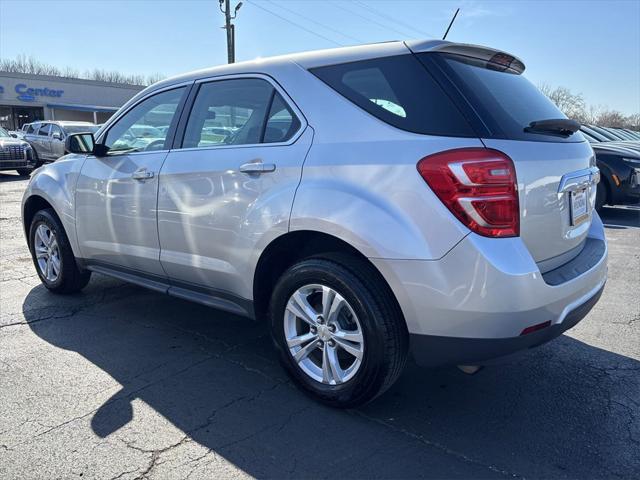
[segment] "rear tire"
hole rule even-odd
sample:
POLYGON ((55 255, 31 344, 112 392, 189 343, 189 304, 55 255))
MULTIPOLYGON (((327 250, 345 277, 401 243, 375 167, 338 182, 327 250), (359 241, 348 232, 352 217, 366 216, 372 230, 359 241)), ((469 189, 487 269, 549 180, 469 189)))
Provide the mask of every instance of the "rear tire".
POLYGON ((295 382, 301 389, 323 403, 334 407, 347 408, 356 407, 372 400, 389 388, 403 371, 408 351, 408 334, 402 314, 390 290, 373 266, 352 256, 340 254, 330 254, 301 260, 286 271, 276 284, 270 301, 270 315, 272 336, 284 367, 295 382), (301 298, 308 314, 307 319, 316 316, 314 326, 297 313, 293 313, 301 298), (295 344, 303 337, 312 341, 295 344))
POLYGON ((37 273, 45 287, 54 293, 67 294, 78 292, 88 284, 92 272, 79 269, 67 236, 59 219, 52 209, 39 210, 34 216, 29 231, 29 246, 37 273))

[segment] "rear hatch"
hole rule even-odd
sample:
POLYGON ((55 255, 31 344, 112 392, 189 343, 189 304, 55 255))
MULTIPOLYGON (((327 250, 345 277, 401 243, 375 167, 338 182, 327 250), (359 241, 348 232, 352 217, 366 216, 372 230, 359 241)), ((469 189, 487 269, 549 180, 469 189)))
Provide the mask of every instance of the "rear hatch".
POLYGON ((599 178, 592 149, 578 130, 579 125, 571 121, 545 96, 522 75, 524 64, 514 56, 487 48, 443 42, 422 52, 419 44, 408 44, 420 60, 442 83, 468 119, 486 147, 501 151, 512 159, 516 170, 520 208, 520 236, 543 273, 568 261, 580 252, 590 226, 595 196, 595 183, 599 178))

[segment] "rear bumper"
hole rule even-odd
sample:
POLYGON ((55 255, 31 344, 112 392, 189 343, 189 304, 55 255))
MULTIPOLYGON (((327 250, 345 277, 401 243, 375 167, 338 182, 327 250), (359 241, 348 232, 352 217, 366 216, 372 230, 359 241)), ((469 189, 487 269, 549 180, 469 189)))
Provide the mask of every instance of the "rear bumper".
POLYGON ((431 366, 451 364, 456 365, 475 365, 541 345, 557 337, 580 322, 589 312, 599 299, 604 289, 604 285, 589 299, 569 312, 562 322, 529 334, 508 338, 491 339, 446 337, 411 334, 410 339, 411 351, 417 363, 424 366, 431 366))
POLYGON ((584 248, 576 258, 553 271, 542 274, 520 238, 492 239, 470 234, 441 259, 434 261, 371 259, 387 280, 400 304, 412 339, 412 352, 417 361, 423 365, 462 364, 486 360, 538 345, 554 338, 580 321, 597 301, 606 281, 607 273, 607 249, 602 222, 594 211, 593 219, 584 248), (526 328, 548 322, 546 327, 533 333, 521 335, 526 328))

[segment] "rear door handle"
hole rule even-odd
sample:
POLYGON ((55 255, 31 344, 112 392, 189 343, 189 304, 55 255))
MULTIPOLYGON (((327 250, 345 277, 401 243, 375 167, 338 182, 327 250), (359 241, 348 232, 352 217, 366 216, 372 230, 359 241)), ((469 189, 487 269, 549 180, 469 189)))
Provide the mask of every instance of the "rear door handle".
POLYGON ((239 170, 243 173, 259 174, 264 173, 272 172, 276 170, 276 165, 271 163, 253 162, 251 163, 247 163, 240 166, 239 170))
POLYGON ((133 179, 138 180, 144 180, 149 179, 154 177, 154 172, 150 171, 146 169, 140 169, 136 171, 131 175, 133 179))

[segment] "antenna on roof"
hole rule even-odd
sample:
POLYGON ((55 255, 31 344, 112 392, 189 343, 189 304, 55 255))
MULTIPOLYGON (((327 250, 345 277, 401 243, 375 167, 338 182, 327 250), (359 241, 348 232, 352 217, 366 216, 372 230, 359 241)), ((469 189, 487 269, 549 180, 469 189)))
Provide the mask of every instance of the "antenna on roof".
POLYGON ((450 29, 454 22, 460 10, 460 8, 457 8, 455 13, 442 39, 445 40, 448 34, 450 29))

